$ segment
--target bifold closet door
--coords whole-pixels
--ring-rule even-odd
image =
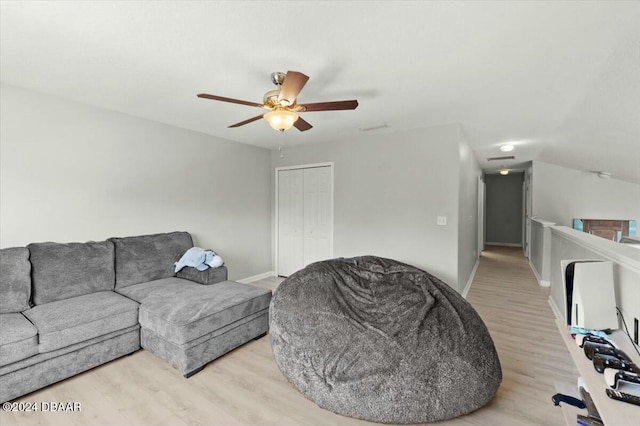
[[[308,168],[278,171],[278,275],[283,276],[288,276],[311,263],[330,258],[332,254],[331,240],[332,224],[332,175],[330,166]]]
[[[303,203],[304,199],[303,192],[303,169],[296,170],[282,170],[278,172],[278,274],[282,276],[288,276],[301,268],[304,260],[303,245]]]
[[[303,178],[304,197],[304,266],[317,261],[328,259],[331,255],[330,225],[331,215],[331,172],[330,167],[318,167],[314,168],[304,169],[304,180]]]

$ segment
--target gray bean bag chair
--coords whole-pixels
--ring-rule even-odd
[[[276,363],[288,381],[305,396],[321,407],[339,414],[383,423],[414,423],[436,421],[460,416],[482,407],[492,399],[501,383],[502,375],[500,363],[492,340],[484,323],[470,304],[446,284],[422,270],[393,260],[370,256],[347,259],[336,259],[314,263],[284,280],[274,293],[270,308],[270,339]]]

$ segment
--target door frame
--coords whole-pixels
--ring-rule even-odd
[[[330,258],[333,258],[334,254],[334,171],[334,162],[323,162],[290,166],[276,167],[275,170],[275,224],[275,245],[274,250],[275,254],[274,259],[275,263],[274,268],[277,277],[279,274],[279,180],[278,176],[279,171],[303,169],[326,167],[330,167],[330,177],[331,181],[330,186],[330,225],[329,223]]]
[[[523,177],[523,236],[523,251],[526,258],[530,258],[530,249],[531,231],[530,218],[532,213],[531,210],[532,205],[531,188],[531,170],[525,169]]]
[[[476,261],[481,255],[482,251],[484,251],[485,245],[485,232],[486,222],[485,215],[486,205],[485,207],[486,199],[486,188],[484,178],[484,173],[478,178],[478,210],[477,214],[478,222],[478,235],[477,254]]]

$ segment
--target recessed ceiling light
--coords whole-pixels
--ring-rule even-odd
[[[499,171],[500,174],[504,176],[509,174],[509,170],[507,169],[503,169]]]
[[[509,152],[513,150],[514,148],[515,147],[511,144],[505,144],[499,147],[502,152]]]

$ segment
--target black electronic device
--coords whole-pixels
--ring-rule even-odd
[[[631,384],[640,385],[640,375],[625,371],[619,370],[605,370],[605,381],[610,387],[614,389],[618,389],[619,385],[625,382]]]
[[[614,347],[613,343],[606,339],[592,334],[577,334],[575,340],[577,345],[582,348],[587,343],[592,343],[610,346],[610,347]]]
[[[565,272],[565,284],[566,306],[566,320],[567,324],[572,325],[572,311],[573,303],[572,299],[573,295],[573,284],[575,269],[575,262],[571,262],[566,267]]]
[[[586,404],[581,400],[574,397],[563,394],[558,393],[552,396],[552,400],[555,406],[559,406],[561,402],[574,406],[578,408],[582,409],[586,408]]]
[[[632,404],[640,406],[640,397],[635,395],[628,394],[611,389],[607,388],[606,391],[607,396],[613,399]]]
[[[596,343],[588,342],[584,344],[584,352],[586,356],[589,360],[592,360],[595,354],[601,354],[606,355],[615,356],[619,358],[626,358],[626,354],[618,349],[608,345],[604,345]]]
[[[629,371],[635,373],[640,373],[640,369],[625,355],[622,357],[610,355],[600,354],[594,354],[593,359],[593,363],[595,370],[599,373],[604,373],[605,368],[609,368],[622,370]],[[625,352],[620,351],[621,355]]]

